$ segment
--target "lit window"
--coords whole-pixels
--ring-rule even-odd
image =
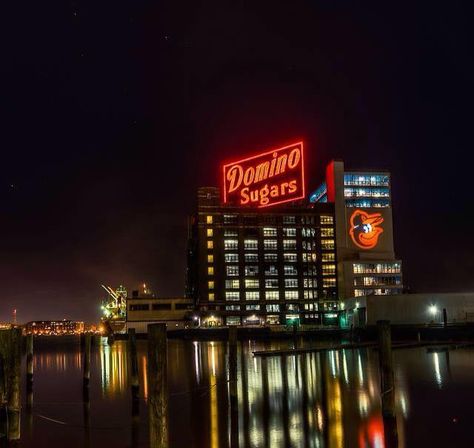
[[[296,275],[298,274],[296,267],[295,267],[291,265],[284,265],[284,274],[285,276]]]
[[[234,263],[238,262],[238,254],[236,253],[225,253],[224,256],[225,262],[228,263]]]
[[[224,232],[224,237],[238,237],[238,232],[237,230],[229,229],[225,229]]]
[[[255,263],[258,262],[258,254],[256,253],[246,253],[245,252],[244,257],[245,262],[251,263]]]
[[[239,274],[239,266],[237,265],[227,265],[226,268],[226,272],[227,276],[238,276]]]
[[[323,250],[334,250],[334,240],[332,239],[322,239],[321,242],[321,246]]]
[[[306,263],[312,262],[316,262],[317,258],[317,254],[315,252],[312,252],[308,253],[304,253],[302,254],[303,262]]]
[[[213,263],[214,259],[213,255],[211,254],[210,253],[207,257],[208,264],[209,263]]]
[[[213,216],[211,215],[207,215],[206,219],[206,223],[208,224],[212,224],[213,222]]]
[[[273,278],[269,279],[265,279],[265,288],[278,288],[278,279],[274,279]]]
[[[277,250],[277,240],[264,240],[264,249],[267,250]]]
[[[320,223],[324,225],[329,225],[333,224],[333,217],[331,216],[322,215],[324,216],[320,216]]]
[[[258,265],[254,265],[256,266],[245,266],[245,276],[255,276],[257,275],[259,271],[258,269]]]
[[[224,242],[224,249],[227,250],[237,250],[238,248],[238,240],[236,239],[225,239]]]
[[[212,240],[208,240],[207,243],[207,248],[209,249],[213,249],[213,242]]]
[[[292,239],[284,239],[283,242],[283,249],[286,250],[296,250],[296,240]]]
[[[324,278],[323,281],[323,288],[335,287],[336,285],[336,279],[334,278]]]
[[[227,305],[225,308],[226,310],[231,311],[236,310],[240,310],[240,305]]]
[[[264,253],[264,261],[267,262],[276,262],[278,258],[277,253]]]
[[[213,230],[212,228],[208,228],[207,231],[207,237],[212,237],[213,235]]]
[[[273,227],[264,227],[263,230],[263,235],[266,237],[273,236],[277,236],[277,229]]]
[[[336,268],[334,264],[323,264],[322,267],[322,274],[325,275],[335,275],[336,273]]]
[[[297,254],[295,253],[285,253],[284,252],[283,257],[284,262],[297,262]]]
[[[259,287],[259,280],[257,279],[245,279],[245,288],[249,289],[250,288],[258,289]]]
[[[323,253],[321,257],[323,263],[324,262],[334,262],[335,260],[335,254],[333,253],[327,252],[329,253]]]
[[[237,291],[226,291],[225,294],[225,299],[229,301],[236,301],[240,300],[240,293]]]
[[[303,291],[304,297],[304,299],[312,299],[317,298],[317,291],[313,290],[305,290]]]
[[[285,278],[284,281],[285,288],[297,288],[298,286],[298,279],[290,278]]]
[[[228,289],[239,289],[240,287],[240,281],[237,279],[234,279],[230,280],[225,280],[225,288]]]
[[[208,281],[208,289],[214,289],[214,281]]]
[[[295,237],[296,235],[296,228],[283,228],[283,235],[286,237]]]
[[[274,291],[274,290],[272,291],[265,291],[265,299],[268,300],[279,300],[279,291]]]
[[[279,304],[267,304],[266,307],[266,311],[269,312],[279,312],[280,310]]]
[[[303,283],[304,288],[313,288],[317,286],[317,282],[316,279],[310,278],[304,278]]]
[[[214,267],[210,266],[208,268],[208,275],[210,276],[214,275]]]
[[[210,301],[214,301],[214,293],[209,293],[208,296],[208,300]]]
[[[334,237],[334,229],[329,227],[330,228],[321,228],[321,237]]]
[[[246,305],[245,309],[248,310],[260,310],[260,305],[258,304],[252,304],[250,305]]]
[[[259,291],[246,291],[245,294],[245,299],[248,300],[259,300],[260,296]]]
[[[268,276],[274,276],[278,275],[278,270],[276,266],[274,265],[269,265],[265,271],[265,275]]]
[[[236,223],[238,219],[238,216],[236,215],[224,215],[224,223],[227,224]]]
[[[296,290],[288,290],[284,292],[285,296],[285,299],[288,300],[297,300],[299,297],[298,291]]]
[[[283,216],[283,224],[294,224],[296,220],[295,221],[295,216]]]
[[[258,248],[258,240],[254,239],[245,239],[244,242],[244,249],[247,250],[257,250]]]

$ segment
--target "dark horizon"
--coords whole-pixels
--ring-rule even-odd
[[[392,173],[395,252],[403,260],[404,284],[417,292],[474,291],[471,225],[472,215],[468,150],[472,143],[470,128],[472,62],[467,9],[461,1],[445,6],[416,2],[410,6],[356,5],[344,1],[309,4],[298,1],[286,6],[268,2],[250,6],[212,1],[205,4],[166,2],[159,5],[143,0],[135,2],[90,2],[9,4],[5,13],[4,38],[4,63],[0,69],[2,92],[2,145],[4,158],[0,187],[2,232],[0,278],[3,291],[0,320],[10,320],[13,307],[18,310],[18,320],[69,318],[90,321],[98,319],[101,283],[133,289],[145,281],[157,295],[172,296],[184,294],[186,251],[186,216],[193,212],[197,186],[220,185],[220,162],[300,140],[305,141],[307,191],[317,188],[328,160],[342,158],[348,168],[384,169]]]

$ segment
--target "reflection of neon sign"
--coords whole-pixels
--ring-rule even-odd
[[[282,148],[262,153],[252,157],[227,164],[223,166],[224,187],[224,203],[239,205],[254,205],[258,207],[265,207],[305,198],[303,147],[303,143],[299,142]]]
[[[378,243],[378,239],[381,233],[383,233],[383,228],[379,226],[384,220],[380,213],[369,214],[366,212],[358,209],[353,212],[350,218],[350,228],[349,233],[355,245],[363,249],[373,249]]]

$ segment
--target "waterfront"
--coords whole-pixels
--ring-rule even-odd
[[[252,355],[253,350],[285,347],[292,344],[288,341],[256,342],[248,341],[238,342],[238,410],[233,415],[229,409],[226,350],[225,342],[199,342],[170,340],[168,357],[169,375],[170,447],[226,447],[238,440],[239,447],[385,447],[383,421],[381,417],[377,352],[370,348],[284,357],[259,358]],[[117,341],[110,347],[104,338],[93,347],[90,403],[83,403],[80,344],[78,338],[49,338],[36,341],[34,360],[35,370],[33,397],[23,394],[21,447],[66,446],[70,448],[103,446],[107,444],[116,447],[147,447],[148,442],[146,398],[148,393],[146,377],[147,364],[146,341],[138,341],[138,355],[141,399],[138,409],[132,409],[128,370],[126,341]],[[470,402],[474,399],[473,379],[469,373],[474,366],[474,349],[461,349],[448,352],[428,353],[426,348],[394,350],[397,428],[400,447],[425,446],[472,446],[474,442],[470,425],[474,415]]]

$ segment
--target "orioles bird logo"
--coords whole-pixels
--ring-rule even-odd
[[[378,243],[378,239],[381,233],[383,233],[383,228],[379,227],[379,226],[384,220],[380,213],[368,214],[367,212],[360,210],[355,210],[350,217],[350,228],[349,233],[355,245],[363,249],[373,249]]]

